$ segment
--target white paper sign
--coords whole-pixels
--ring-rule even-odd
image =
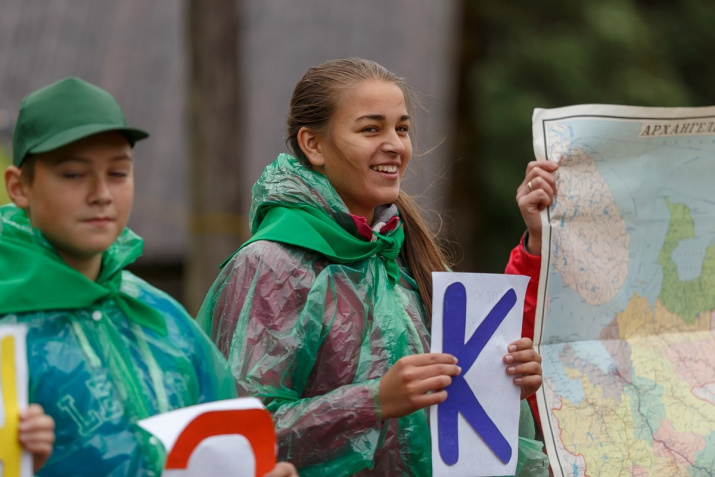
[[[470,477],[511,475],[515,474],[518,452],[518,433],[520,409],[520,388],[513,383],[513,376],[507,374],[503,358],[508,352],[508,345],[521,337],[524,298],[529,277],[512,275],[434,272],[433,282],[432,351],[450,353],[458,358],[462,372],[447,389],[448,397],[445,402],[430,409],[433,471],[433,476]]]
[[[276,439],[271,416],[257,398],[237,398],[192,406],[161,414],[139,421],[138,424],[158,438],[164,446],[167,456],[163,477],[181,477],[226,476],[247,477],[262,476],[274,468],[276,460]]]
[[[29,477],[33,475],[31,455],[23,450],[18,442],[19,413],[25,410],[28,404],[28,370],[26,348],[26,327],[19,325],[0,325],[0,477]]]

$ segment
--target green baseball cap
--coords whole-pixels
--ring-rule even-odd
[[[125,117],[118,103],[110,93],[79,78],[71,77],[56,82],[27,95],[22,101],[17,121],[13,133],[13,165],[20,166],[28,154],[47,152],[92,135],[109,131],[118,131],[124,134],[133,147],[136,141],[147,138],[149,134],[141,130],[127,127]]]

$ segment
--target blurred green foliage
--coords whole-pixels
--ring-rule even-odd
[[[461,131],[469,136],[456,156],[469,158],[470,180],[461,182],[476,198],[483,208],[472,213],[477,223],[467,244],[461,236],[462,247],[476,250],[471,264],[467,253],[460,269],[501,272],[511,249],[525,229],[514,198],[517,186],[521,183],[527,163],[534,158],[530,120],[534,108],[552,108],[575,104],[600,103],[651,106],[705,106],[715,104],[715,65],[709,53],[715,52],[715,4],[696,0],[650,1],[624,0],[598,0],[581,1],[485,0],[477,2],[464,0],[463,76],[462,99],[469,102],[468,118],[461,118],[469,127]],[[454,208],[462,207],[454,200]]]
[[[11,163],[11,157],[3,147],[0,143],[0,169],[3,173],[6,169]],[[0,205],[8,204],[10,201],[6,191],[4,180],[1,180],[2,184],[0,186]]]

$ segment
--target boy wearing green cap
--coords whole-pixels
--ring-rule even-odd
[[[137,426],[137,420],[179,407],[236,396],[235,384],[224,359],[177,302],[124,269],[141,254],[142,240],[126,227],[133,199],[133,143],[149,136],[143,131],[127,127],[121,108],[109,93],[77,78],[68,78],[36,91],[23,100],[13,135],[13,164],[5,172],[6,189],[14,204],[0,207],[0,323],[23,323],[27,328],[27,351],[30,377],[29,400],[35,404],[20,425],[30,422],[31,437],[20,438],[26,449],[33,451],[33,436],[46,445],[51,441],[51,416],[55,422],[55,441],[51,455],[37,475],[161,475],[165,455],[160,443]],[[34,451],[38,466],[48,452]]]

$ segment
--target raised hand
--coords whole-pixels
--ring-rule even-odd
[[[528,252],[534,255],[541,255],[541,236],[542,230],[540,212],[545,208],[551,205],[557,192],[556,179],[558,164],[553,161],[531,161],[527,166],[526,173],[523,181],[517,189],[516,200],[529,234],[529,239],[525,245]]]

